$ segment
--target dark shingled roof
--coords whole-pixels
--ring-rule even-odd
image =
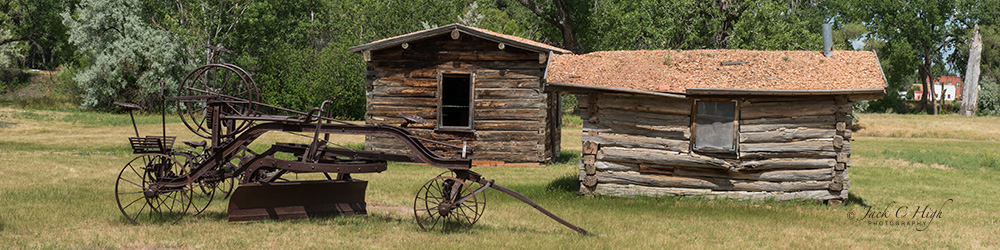
[[[702,94],[715,90],[763,92],[808,92],[838,90],[859,90],[870,93],[884,91],[886,84],[879,62],[874,52],[866,51],[834,51],[830,57],[826,57],[819,51],[762,51],[740,50],[689,50],[685,51],[663,50],[640,50],[636,51],[602,51],[581,55],[565,54],[552,56],[547,73],[547,82],[644,91],[689,94],[696,92]]]
[[[457,29],[460,33],[469,35],[496,42],[502,42],[507,45],[531,51],[548,53],[550,51],[556,54],[572,53],[570,51],[542,43],[515,36],[502,34],[484,29],[457,24],[451,24],[431,29],[418,31],[398,36],[383,39],[366,44],[355,46],[348,49],[348,51],[355,53],[361,52],[367,50],[378,50],[400,45],[404,42],[409,42],[447,34]]]

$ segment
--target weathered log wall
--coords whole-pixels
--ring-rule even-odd
[[[847,198],[848,181],[846,169],[849,165],[851,130],[851,103],[844,96],[739,98],[739,134],[737,151],[732,154],[701,154],[691,150],[691,116],[693,100],[634,94],[590,93],[578,96],[581,117],[584,121],[582,158],[580,172],[581,192],[617,196],[644,195],[654,196],[671,195],[720,197],[746,199],[807,199],[828,200],[836,205]]]
[[[538,53],[507,46],[501,51],[497,43],[464,34],[458,40],[445,35],[418,41],[409,42],[406,49],[395,47],[370,52],[366,85],[367,109],[366,120],[368,124],[402,125],[405,121],[398,113],[410,113],[425,119],[427,124],[409,124],[409,130],[418,136],[460,146],[467,141],[473,160],[516,163],[550,161],[558,152],[560,127],[551,125],[558,120],[557,95],[543,92],[541,80],[546,64],[540,62]],[[438,95],[438,74],[443,73],[472,73],[473,83],[473,131],[446,131],[437,129]],[[366,136],[366,149],[405,154],[406,148],[392,137]],[[456,157],[462,150],[444,146],[424,143],[438,154]]]

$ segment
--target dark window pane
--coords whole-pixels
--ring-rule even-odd
[[[704,102],[698,101],[697,106],[695,140],[695,149],[700,150],[711,150],[734,151],[734,134],[735,102]]]
[[[470,127],[471,103],[471,83],[469,75],[461,74],[463,75],[443,75],[441,87],[441,106],[439,111],[441,115],[441,126],[456,127]]]

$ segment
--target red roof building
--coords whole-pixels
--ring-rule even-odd
[[[962,81],[960,77],[954,76],[938,76],[932,83],[928,77],[928,82],[930,82],[934,88],[934,93],[937,97],[936,100],[939,99],[948,101],[961,100],[961,95],[964,83]],[[922,84],[917,84],[918,90],[914,91],[914,100],[921,100],[923,91]]]

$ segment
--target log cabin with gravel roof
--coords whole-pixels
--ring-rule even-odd
[[[583,124],[583,144],[579,175],[581,193],[620,196],[644,195],[653,196],[669,195],[781,200],[798,199],[824,200],[836,205],[847,199],[853,102],[882,97],[886,83],[876,55],[865,51],[834,51],[828,56],[819,51],[698,50],[683,51],[663,50],[645,51],[603,51],[580,55],[554,55],[550,61],[546,79],[548,90],[577,94]]]
[[[559,94],[576,94],[583,122],[580,173],[581,193],[620,196],[644,195],[653,196],[671,195],[721,197],[744,199],[812,199],[839,203],[847,199],[853,102],[882,97],[886,82],[875,53],[863,51],[832,51],[670,50],[602,51],[579,55],[541,43],[467,26],[454,24],[354,46],[349,51],[363,54],[367,67],[367,124],[405,124],[415,135],[446,142],[452,146],[429,144],[437,153],[456,157],[456,146],[465,145],[476,164],[545,163],[559,155],[560,131]],[[390,152],[406,150],[389,139],[368,135],[365,148]]]
[[[559,95],[545,91],[543,78],[551,55],[569,53],[569,51],[526,39],[459,24],[453,24],[384,39],[353,47],[349,51],[362,54],[367,64],[366,84],[366,124],[405,125],[409,131],[422,138],[446,143],[424,143],[439,155],[459,157],[464,153],[476,165],[535,165],[552,161],[560,152],[560,140]],[[392,137],[366,136],[365,149],[387,152],[402,153],[407,148]]]

